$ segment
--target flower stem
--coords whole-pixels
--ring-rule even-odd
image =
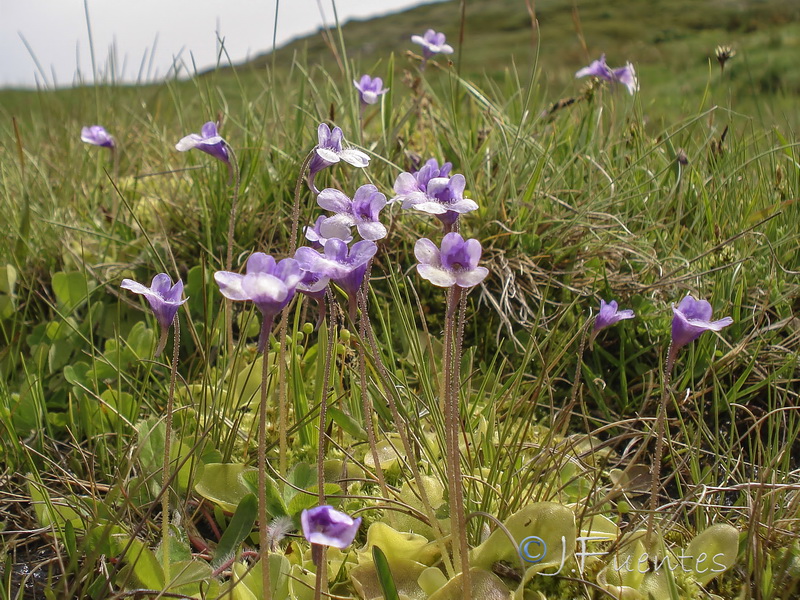
[[[113,181],[116,182],[119,180],[119,153],[116,146],[112,146],[109,148],[112,162],[112,173]],[[119,201],[118,194],[114,193],[112,196],[112,221],[115,223],[119,215]]]
[[[443,406],[445,430],[451,526],[451,535],[455,563],[461,562],[462,572],[462,597],[467,600],[471,600],[471,584],[470,580],[468,548],[466,537],[459,443],[460,424],[459,405],[459,363],[456,321],[456,312],[461,300],[461,288],[453,285],[448,294],[444,333],[444,375]]]
[[[238,202],[240,187],[240,175],[238,163],[232,149],[226,145],[232,160],[228,163],[234,184],[228,228],[228,240],[226,258],[226,270],[230,271],[232,267],[233,248],[235,228],[238,206]]]
[[[369,275],[371,270],[372,262],[370,261],[366,271],[362,285],[357,295],[357,301],[361,309],[361,317],[359,321],[359,342],[358,346],[359,358],[359,367],[362,407],[367,435],[375,467],[375,473],[384,498],[390,498],[384,475],[380,462],[373,422],[373,408],[368,391],[366,372],[366,362],[364,342],[366,335],[367,322],[366,315],[368,311],[367,300],[369,281]]]
[[[171,436],[172,426],[172,418],[175,388],[177,376],[177,365],[179,356],[180,340],[180,332],[179,317],[176,313],[173,323],[174,336],[173,341],[174,346],[170,374],[170,380],[165,420],[164,456],[162,470],[162,490],[161,494],[162,510],[162,553],[165,588],[171,583],[170,565],[170,534],[169,530],[170,524],[169,497]],[[162,333],[162,339],[166,340],[166,329]]]
[[[465,323],[466,303],[466,295],[459,286],[454,286],[453,302],[458,306],[458,317],[454,342],[454,351],[452,361],[452,376],[449,386],[449,392],[451,396],[451,417],[453,421],[453,435],[454,455],[456,462],[454,472],[454,486],[457,492],[456,497],[457,507],[459,542],[459,551],[461,559],[462,575],[462,597],[467,600],[471,600],[472,596],[471,576],[469,568],[469,548],[467,539],[465,501],[460,459],[459,442],[459,436],[461,432],[460,405],[461,357]],[[469,448],[465,440],[465,447]]]
[[[225,267],[227,272],[232,270],[233,247],[238,204],[238,200],[240,187],[240,174],[238,166],[238,162],[232,148],[226,144],[231,159],[228,163],[230,174],[234,181],[234,186],[231,205],[228,228],[226,260]],[[225,299],[225,312],[227,336],[228,351],[231,352],[233,348],[232,307],[232,301],[229,299]]]
[[[274,319],[265,315],[262,322],[257,348],[258,352],[263,352],[268,349],[270,335]]]
[[[299,229],[300,205],[300,196],[307,169],[313,157],[316,153],[316,145],[308,154],[302,164],[301,169],[296,184],[294,195],[294,200],[292,210],[292,225],[290,237],[290,249],[289,254],[292,256],[297,248],[298,242],[297,238]]]
[[[322,392],[322,396],[320,404],[319,427],[318,456],[318,497],[319,505],[322,506],[326,504],[324,463],[325,459],[326,441],[327,397],[328,388],[330,381],[330,376],[332,360],[334,350],[335,318],[334,301],[329,287],[326,293],[329,295],[328,304],[330,306],[328,328],[328,335],[325,359]]]
[[[288,462],[287,458],[288,450],[288,415],[286,381],[286,353],[288,321],[288,311],[284,310],[282,315],[280,327],[279,352],[279,363],[278,367],[279,379],[279,471],[282,477],[286,476],[288,468]]]
[[[168,339],[169,328],[162,328],[160,334],[159,341],[156,348],[154,352],[154,356],[160,356],[164,350]]]
[[[431,526],[437,533],[437,541],[441,542],[444,536],[441,526],[430,501],[425,484],[422,478],[416,458],[416,453],[410,442],[409,436],[407,431],[408,421],[403,419],[398,409],[398,405],[395,395],[397,393],[396,388],[389,384],[390,380],[388,373],[380,357],[374,333],[367,312],[361,316],[366,322],[366,331],[374,362],[383,383],[384,391],[384,398],[390,409],[395,426],[399,434],[411,470],[427,517]],[[453,569],[445,548],[443,547],[441,552],[447,572],[454,576]]]
[[[318,544],[312,544],[312,560],[316,566],[316,575],[314,593],[314,600],[321,600],[323,593],[328,596],[327,583],[327,570],[326,547]]]
[[[672,372],[679,348],[671,341],[664,371],[664,380],[660,405],[654,429],[656,437],[656,446],[652,469],[651,491],[647,526],[646,545],[649,551],[651,539],[654,527],[655,516],[658,505],[658,492],[660,485],[661,462],[663,455],[665,432],[667,401],[669,394]]]
[[[288,312],[284,309],[280,325],[279,403],[279,471],[282,476],[286,476],[287,468],[288,439],[287,410],[286,383],[285,353],[288,322]],[[300,205],[300,195],[306,171],[311,160],[315,153],[313,149],[306,157],[301,167],[300,173],[296,183],[292,213],[292,227],[290,237],[290,255],[294,255],[298,243],[297,238],[299,227]]]
[[[587,321],[582,329],[571,393],[570,401],[560,412],[556,417],[553,423],[553,431],[559,435],[566,436],[572,411],[577,402],[578,393],[581,387],[583,359],[585,352],[589,328],[593,321],[591,320]],[[593,333],[589,340],[590,344],[593,340]]]
[[[261,392],[259,414],[258,447],[258,474],[259,484],[258,488],[259,534],[262,576],[263,598],[267,600],[271,600],[271,587],[269,565],[268,520],[266,503],[266,420],[268,377],[268,352],[262,352]]]

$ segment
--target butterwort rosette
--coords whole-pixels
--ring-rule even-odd
[[[211,121],[206,123],[202,126],[200,134],[192,133],[184,137],[176,144],[175,148],[179,151],[184,152],[193,149],[198,149],[229,165],[230,165],[230,158],[226,141],[218,134],[217,125]]]
[[[411,37],[411,41],[422,46],[423,57],[425,61],[437,54],[443,54],[448,55],[454,52],[453,48],[446,43],[446,38],[444,33],[438,32],[432,29],[428,29],[422,36],[414,35]]]
[[[177,279],[173,286],[170,276],[165,273],[159,273],[153,279],[149,288],[131,279],[125,279],[121,282],[120,287],[141,295],[145,297],[150,305],[161,330],[160,340],[155,353],[157,355],[161,354],[166,344],[168,330],[173,321],[180,306],[188,300],[182,297],[184,284],[181,279]]]
[[[81,129],[81,140],[86,143],[97,146],[111,148],[111,149],[115,148],[116,144],[114,139],[103,126],[97,125],[93,125],[91,126],[86,126]]]
[[[718,331],[734,323],[730,316],[711,322],[712,310],[710,303],[705,300],[698,300],[687,294],[679,303],[677,307],[673,304],[672,337],[673,352],[694,341],[705,331]]]
[[[348,296],[350,308],[349,312],[351,317],[355,317],[357,293],[363,281],[369,262],[377,252],[377,246],[373,241],[365,240],[354,243],[349,249],[346,243],[338,239],[329,239],[325,244],[323,254],[309,247],[301,247],[295,252],[295,257],[303,270],[310,271],[329,278],[343,289]]]
[[[309,172],[307,178],[308,185],[316,194],[320,191],[315,187],[314,180],[317,173],[327,167],[342,161],[359,168],[363,168],[369,165],[369,156],[359,150],[351,148],[344,148],[342,144],[343,132],[339,127],[330,128],[326,123],[321,123],[318,128],[318,143],[308,167]]]
[[[359,94],[360,100],[363,105],[372,105],[378,102],[380,96],[388,92],[388,88],[384,88],[382,79],[378,77],[373,78],[365,74],[357,81],[353,79],[353,83]]]
[[[252,301],[262,314],[263,320],[258,345],[258,352],[264,351],[274,318],[287,306],[294,296],[298,285],[304,276],[297,261],[289,257],[278,262],[271,256],[257,251],[247,259],[245,275],[226,271],[218,271],[213,275],[224,297],[236,301]]]
[[[488,269],[478,265],[483,251],[480,242],[475,239],[464,240],[460,234],[452,232],[444,236],[440,250],[430,239],[424,238],[417,241],[414,252],[419,263],[416,268],[420,276],[439,287],[451,287],[455,285],[464,288],[470,288],[482,282],[488,274]]]
[[[352,200],[340,191],[332,188],[325,189],[318,195],[317,202],[319,207],[337,213],[320,224],[320,232],[327,238],[336,238],[342,227],[348,228],[354,226],[363,239],[374,241],[386,237],[387,233],[386,227],[379,221],[379,213],[386,206],[387,202],[385,195],[379,192],[377,187],[371,184],[367,184],[358,188]]]
[[[327,546],[343,549],[351,545],[356,535],[362,521],[360,517],[355,519],[344,513],[339,511],[328,505],[325,505],[303,510],[301,514],[301,524],[304,537],[312,544]]]
[[[622,320],[635,318],[635,312],[629,309],[619,310],[617,301],[612,300],[607,303],[601,299],[600,304],[600,310],[595,318],[591,340],[602,330],[615,324]]]

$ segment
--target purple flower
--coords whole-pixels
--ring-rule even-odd
[[[633,310],[628,309],[624,310],[618,310],[618,303],[613,300],[608,303],[601,299],[600,304],[600,309],[595,319],[591,340],[603,329],[613,325],[622,320],[634,318],[635,314]]]
[[[206,122],[201,129],[201,134],[192,133],[180,140],[175,146],[178,151],[184,152],[195,148],[202,151],[227,164],[230,164],[230,160],[226,142],[222,137],[218,135],[217,127],[214,122]]]
[[[600,58],[594,61],[587,67],[585,67],[576,72],[575,77],[578,78],[590,76],[602,79],[608,81],[613,81],[613,73],[606,63],[605,54],[602,54]]]
[[[620,83],[626,86],[631,95],[635,93],[639,89],[638,80],[633,65],[629,62],[623,67],[612,69],[607,66],[605,58],[605,53],[599,59],[594,61],[587,67],[585,67],[576,72],[575,77],[578,78],[586,76],[591,76],[614,83]]]
[[[303,276],[298,262],[290,257],[277,262],[273,257],[257,251],[247,259],[245,275],[220,270],[213,275],[221,291],[226,298],[237,301],[252,300],[264,317],[258,344],[258,351],[264,350],[274,318],[292,299]]]
[[[424,191],[420,189],[414,190],[414,183],[411,178],[415,179],[419,188],[428,174],[422,175],[424,168],[415,175],[404,173],[399,176],[394,188],[398,195],[392,200],[396,201],[402,199],[404,209],[411,208],[437,216],[445,226],[450,226],[457,220],[460,215],[470,212],[479,208],[476,202],[463,196],[466,185],[466,181],[463,175],[457,174],[450,177],[445,176],[433,177],[424,183]]]
[[[387,233],[386,227],[379,220],[379,213],[387,204],[386,197],[371,183],[358,188],[352,200],[340,191],[332,188],[325,189],[318,195],[317,202],[321,208],[337,213],[320,224],[320,231],[325,238],[335,238],[342,227],[348,228],[355,225],[362,238],[373,241],[386,237]]]
[[[477,266],[481,256],[482,250],[480,242],[474,239],[465,240],[457,233],[453,232],[445,235],[442,241],[441,250],[427,238],[423,238],[417,241],[414,252],[419,263],[416,267],[418,272],[422,277],[438,287],[450,287],[457,285],[462,288],[472,287],[480,283],[488,274],[488,269]]]
[[[614,81],[625,85],[631,95],[632,95],[639,90],[639,86],[638,81],[634,67],[632,63],[628,62],[624,67],[617,68],[613,70]]]
[[[444,178],[448,177],[453,164],[446,162],[440,168],[435,158],[430,158],[417,172],[403,172],[398,176],[394,185],[395,197],[391,199],[391,203],[400,201],[403,202],[419,199],[423,201],[427,199],[427,186],[430,180],[434,178]]]
[[[342,143],[343,133],[339,127],[334,127],[333,132],[326,123],[321,123],[318,128],[318,144],[315,149],[315,153],[309,164],[309,172],[307,178],[308,185],[314,192],[319,193],[313,182],[317,173],[325,168],[342,160],[358,168],[365,168],[369,163],[369,157],[359,150],[351,148],[344,149]]]
[[[328,224],[325,229],[327,234],[323,234],[322,227],[329,219],[329,217],[319,216],[313,226],[307,226],[303,228],[306,239],[310,241],[315,249],[319,249],[323,248],[328,239],[340,239],[346,243],[350,243],[353,239],[348,226],[337,224]]]
[[[296,252],[295,257],[302,269],[306,271],[311,271],[319,275],[328,277],[343,289],[348,296],[351,316],[355,316],[356,302],[356,295],[363,281],[368,264],[377,252],[377,246],[373,241],[363,240],[355,243],[349,250],[346,243],[338,239],[329,239],[324,246],[324,255],[309,247],[300,247]]]
[[[709,302],[702,300],[697,300],[690,295],[686,295],[680,302],[677,307],[673,304],[672,336],[673,352],[697,339],[704,331],[719,331],[733,323],[733,319],[728,317],[715,321],[710,321],[712,314],[712,308]]]
[[[383,83],[381,77],[372,78],[366,74],[361,77],[360,81],[353,80],[354,87],[359,91],[360,101],[364,104],[372,105],[377,103],[380,95],[387,93],[389,88],[383,88]]]
[[[301,514],[301,522],[304,537],[312,544],[327,546],[343,549],[352,543],[362,521],[361,517],[354,519],[328,505],[303,510]]]
[[[105,128],[99,125],[92,125],[94,126],[83,127],[81,131],[81,140],[86,143],[94,145],[113,149],[116,145],[113,137],[107,132]]]
[[[301,269],[302,277],[296,288],[296,291],[315,299],[323,299],[330,279],[329,277],[321,273]]]
[[[425,162],[423,166],[413,172],[415,177],[416,177],[418,182],[424,181],[426,182],[435,177],[448,177],[450,172],[452,169],[452,163],[448,162],[444,162],[440,168],[437,161],[435,158],[430,158]],[[426,169],[429,174],[425,175]]]
[[[326,311],[325,297],[330,278],[320,273],[303,270],[301,282],[297,285],[296,291],[316,301],[318,309],[318,315],[316,327],[319,327],[324,319]]]
[[[161,329],[161,336],[155,354],[160,355],[166,344],[168,331],[180,306],[188,300],[181,298],[183,291],[183,282],[179,278],[173,286],[170,276],[164,272],[154,276],[150,288],[130,279],[125,279],[121,282],[120,287],[144,296],[150,304],[156,319]]]
[[[452,54],[454,50],[451,46],[445,43],[446,39],[444,33],[434,31],[433,29],[428,29],[423,36],[415,35],[411,36],[411,41],[422,46],[423,56],[425,60],[429,59],[436,54]]]
[[[447,226],[452,225],[457,219],[459,215],[477,209],[478,205],[472,200],[463,198],[463,193],[466,183],[462,175],[449,176],[452,166],[449,162],[445,163],[440,167],[435,159],[429,159],[417,173],[402,172],[397,178],[394,186],[395,196],[390,202],[401,201],[403,209],[412,208],[436,215]]]
[[[173,286],[170,276],[164,272],[154,276],[150,288],[130,279],[123,279],[120,287],[144,296],[148,301],[160,326],[165,329],[169,328],[173,321],[178,309],[187,299],[181,300],[183,289],[183,283],[179,278]]]

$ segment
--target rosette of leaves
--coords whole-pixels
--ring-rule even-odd
[[[698,586],[703,586],[730,568],[735,562],[738,552],[739,531],[730,525],[716,524],[706,529],[693,538],[686,548],[676,552],[666,549],[662,539],[655,539],[648,547],[645,542],[647,533],[640,530],[622,538],[615,553],[607,561],[607,565],[597,574],[597,584],[615,597],[625,600],[668,600],[678,594],[682,597],[694,595],[699,592]]]
[[[368,530],[366,546],[357,552],[358,564],[349,574],[359,596],[365,600],[376,600],[384,598],[383,590],[380,584],[379,573],[373,558],[372,548],[377,547],[383,551],[394,583],[401,598],[405,597],[423,600],[429,596],[420,585],[419,580],[423,573],[440,558],[439,545],[418,534],[399,532],[383,522],[374,522]]]

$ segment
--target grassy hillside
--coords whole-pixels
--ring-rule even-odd
[[[561,97],[574,95],[581,85],[573,79],[574,72],[605,52],[610,65],[636,64],[642,87],[642,108],[647,116],[659,122],[683,118],[713,104],[771,123],[797,125],[792,97],[800,92],[800,65],[795,58],[800,52],[800,3],[780,0],[717,0],[698,2],[690,0],[624,0],[609,2],[602,0],[549,0],[529,2],[532,13],[524,0],[468,0],[462,27],[459,1],[449,1],[432,4],[379,19],[347,22],[342,29],[348,57],[356,62],[362,71],[380,70],[374,58],[416,51],[409,43],[409,32],[421,33],[430,26],[443,32],[455,43],[463,34],[464,44],[455,44],[458,71],[472,79],[488,76],[498,81],[505,70],[516,69],[524,82],[535,65],[538,94],[553,101]],[[325,64],[329,70],[335,64],[326,36],[318,35],[296,41],[277,51],[276,65],[289,65],[292,54],[302,54],[310,64]],[[737,53],[722,77],[713,52],[718,45],[731,45]],[[266,55],[247,65],[257,69],[270,64],[274,57]]]
[[[498,83],[508,71],[526,84],[535,70],[535,96],[544,103],[579,94],[583,82],[574,80],[574,73],[604,52],[612,67],[631,61],[636,67],[642,87],[641,107],[648,124],[655,129],[715,106],[764,124],[797,128],[798,119],[793,97],[800,93],[800,65],[795,58],[800,51],[800,3],[781,0],[660,0],[580,1],[468,0],[462,23],[459,1],[437,2],[381,18],[348,22],[340,29],[346,50],[342,53],[338,31],[323,32],[294,41],[277,51],[275,57],[268,53],[236,68],[236,78],[228,67],[207,74],[213,86],[251,96],[263,88],[267,67],[277,67],[269,79],[279,86],[298,56],[312,71],[322,66],[327,72],[385,74],[387,56],[394,52],[398,76],[411,66],[406,53],[420,50],[409,42],[410,35],[431,27],[444,32],[457,49],[453,59],[460,75],[481,83],[485,77]],[[32,93],[2,91],[2,105],[9,110],[31,108]],[[722,74],[713,54],[717,45],[729,45],[737,52]],[[178,93],[192,94],[192,86],[177,85]]]

